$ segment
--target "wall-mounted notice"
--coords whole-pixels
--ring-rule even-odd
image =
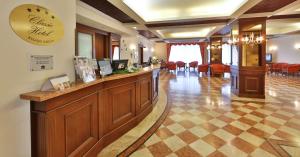
[[[49,70],[53,69],[53,56],[51,55],[31,55],[30,59],[31,59],[30,63],[30,67],[31,71],[38,71]]]
[[[44,46],[52,44],[60,40],[64,34],[64,29],[63,24],[59,18],[52,12],[46,8],[38,5],[32,4],[23,4],[13,9],[10,15],[10,24],[14,32],[21,38],[26,41],[35,45],[39,45]]]

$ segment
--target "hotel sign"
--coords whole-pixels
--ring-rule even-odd
[[[55,14],[44,7],[32,4],[25,4],[17,7],[11,12],[10,17],[10,24],[13,30],[19,37],[28,42],[37,45],[45,46],[50,45],[60,40],[64,34],[64,30],[63,25],[59,18]]]

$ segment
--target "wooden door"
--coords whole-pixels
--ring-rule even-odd
[[[143,56],[144,58],[143,54],[143,50],[144,48],[143,47],[139,47],[138,54],[139,52],[139,58],[138,62],[139,64],[143,64],[144,63]]]

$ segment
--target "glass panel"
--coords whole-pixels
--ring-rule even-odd
[[[238,47],[235,45],[233,45],[232,48],[232,65],[237,66],[238,66],[238,53],[239,55]]]
[[[243,66],[259,66],[259,45],[255,44],[243,44],[242,65]]]
[[[78,54],[79,56],[83,56],[89,58],[93,58],[93,36],[90,34],[82,33],[78,32]]]
[[[228,44],[223,44],[222,47],[222,63],[225,64],[230,65],[231,61],[231,46]]]
[[[113,52],[113,60],[119,60],[120,58],[119,53],[120,55],[119,51],[119,47],[114,47]]]

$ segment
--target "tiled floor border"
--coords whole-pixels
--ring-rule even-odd
[[[165,109],[163,113],[160,117],[150,129],[142,136],[136,141],[117,156],[118,157],[126,157],[133,153],[135,151],[149,139],[156,131],[164,121],[166,118],[171,108],[171,106],[167,98],[167,104]]]
[[[291,157],[291,155],[280,146],[282,145],[292,147],[300,147],[300,144],[295,142],[281,140],[271,139],[266,139],[268,142],[281,157]]]

